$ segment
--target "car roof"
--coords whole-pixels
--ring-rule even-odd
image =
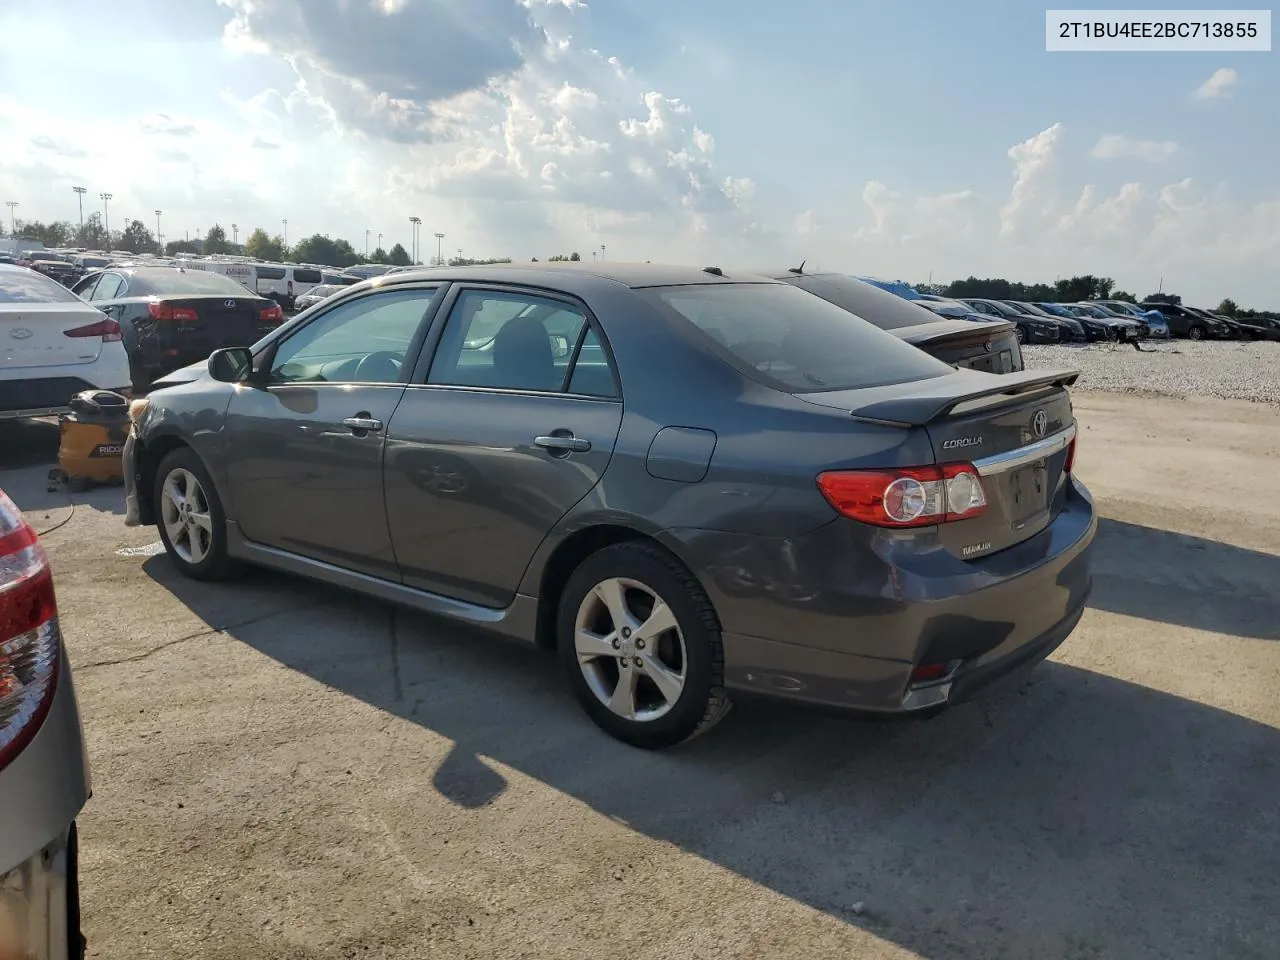
[[[505,282],[566,288],[592,280],[607,280],[632,288],[742,282],[768,284],[777,282],[770,278],[749,272],[721,270],[716,267],[703,268],[675,265],[618,262],[585,264],[570,261],[552,263],[500,264],[448,267],[414,268],[377,277],[370,281],[380,286],[427,280],[467,282]]]

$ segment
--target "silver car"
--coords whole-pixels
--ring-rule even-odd
[[[75,819],[90,795],[90,778],[70,666],[60,632],[51,570],[35,530],[27,523],[11,500],[0,490],[0,812],[0,960],[62,960],[84,957],[84,941],[80,931],[77,845]]]

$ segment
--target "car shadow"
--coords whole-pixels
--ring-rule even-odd
[[[1101,517],[1093,557],[1094,587],[1088,604],[1096,609],[1178,626],[1251,638],[1280,641],[1280,556],[1242,548],[1227,543]]]
[[[182,579],[163,556],[145,562],[144,570],[206,621],[289,668],[454,742],[432,779],[438,793],[464,810],[484,808],[508,789],[498,764],[521,772],[628,826],[928,958],[1266,956],[1280,939],[1275,867],[1280,852],[1280,731],[1263,723],[1093,672],[1050,661],[1027,677],[925,723],[881,723],[826,716],[780,705],[742,704],[711,733],[681,747],[656,754],[623,747],[596,729],[572,701],[552,655],[277,573],[256,571],[234,584],[210,585]],[[244,622],[244,611],[267,600],[287,601],[295,615]]]
[[[22,420],[0,421],[0,471],[43,465],[51,467],[56,463],[60,441],[59,427],[56,419],[40,419],[36,420]]]

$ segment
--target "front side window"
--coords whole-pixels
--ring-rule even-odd
[[[564,302],[529,294],[467,289],[458,298],[451,311],[427,380],[430,384],[561,392],[565,383],[571,355],[588,320],[580,310]]]
[[[124,284],[123,278],[119,274],[111,273],[104,273],[89,299],[96,301],[108,300],[117,297]]]
[[[272,359],[270,381],[274,383],[392,383],[398,381],[411,344],[429,308],[435,289],[412,289],[372,293],[335,307],[293,333],[278,346]]]
[[[834,304],[786,284],[733,283],[652,288],[638,292],[662,312],[693,324],[739,367],[781,389],[797,393],[873,387],[937,377],[953,372],[951,367]]]

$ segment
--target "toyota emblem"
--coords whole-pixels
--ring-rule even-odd
[[[236,305],[236,301],[233,299],[225,300],[223,306],[229,309],[234,309]]]
[[[990,352],[994,349],[994,345],[993,341],[989,340],[984,343],[984,348],[986,352]]]
[[[33,336],[33,332],[31,329],[23,327],[16,327],[11,329],[9,334],[11,338],[19,340],[24,340]]]
[[[1044,437],[1047,431],[1048,423],[1048,417],[1044,410],[1040,410],[1035,413],[1031,421],[1031,425],[1032,431],[1035,437],[1040,438]]]

